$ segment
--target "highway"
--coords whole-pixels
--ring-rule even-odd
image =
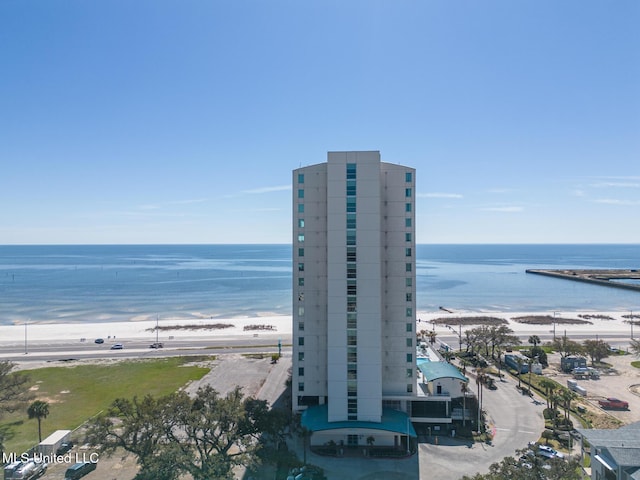
[[[26,354],[24,343],[10,343],[0,344],[0,360],[8,360],[14,362],[39,362],[64,361],[88,359],[135,358],[153,358],[173,356],[198,355],[211,355],[227,353],[277,353],[279,338],[266,337],[260,338],[234,338],[216,339],[211,337],[201,339],[175,340],[163,341],[164,347],[156,349],[149,347],[155,340],[129,339],[110,339],[101,344],[97,344],[92,341],[35,341],[27,343]],[[291,338],[284,335],[281,339],[282,351],[291,349]],[[123,343],[123,350],[112,350],[111,346],[116,343]]]

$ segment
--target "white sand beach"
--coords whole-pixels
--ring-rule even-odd
[[[559,320],[555,327],[556,335],[563,335],[566,330],[567,335],[588,338],[603,335],[624,338],[630,338],[631,326],[623,316],[630,313],[625,311],[607,312],[466,312],[448,313],[444,311],[435,312],[419,312],[416,330],[434,330],[441,336],[453,335],[453,329],[441,324],[435,326],[429,321],[438,318],[481,317],[495,317],[505,319],[512,330],[519,336],[536,334],[542,336],[547,336],[552,333],[553,325],[533,325],[519,323],[511,319],[516,317],[538,315],[555,317]],[[0,346],[25,342],[25,331],[29,342],[66,342],[83,339],[91,340],[97,338],[125,340],[130,339],[153,338],[156,324],[155,320],[124,322],[68,323],[28,323],[26,329],[24,324],[0,326]],[[261,337],[271,336],[288,338],[292,333],[292,317],[285,315],[269,315],[224,319],[162,319],[158,321],[161,339],[171,336],[175,339],[204,338],[225,338],[252,337],[257,334]],[[570,319],[583,319],[578,315],[605,316],[612,319],[586,318],[591,324],[566,324],[561,322]],[[200,328],[188,329],[166,329],[171,326],[192,326]],[[226,328],[201,328],[219,324],[233,325]],[[635,325],[636,336],[640,336],[640,326]],[[459,327],[454,327],[457,334]],[[462,330],[473,327],[462,327]]]

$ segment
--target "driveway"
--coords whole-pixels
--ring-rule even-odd
[[[499,462],[506,456],[514,456],[516,449],[527,447],[528,442],[538,440],[544,428],[543,410],[546,404],[540,398],[524,396],[516,388],[517,382],[507,377],[505,381],[497,382],[498,389],[493,391],[485,389],[483,396],[483,407],[487,413],[489,427],[495,435],[491,444],[464,442],[449,438],[438,438],[438,445],[433,437],[430,442],[419,444],[420,480],[430,480],[435,478],[443,480],[457,480],[466,475],[472,476],[476,473],[486,473],[492,463]],[[470,382],[475,389],[475,378],[470,376]]]

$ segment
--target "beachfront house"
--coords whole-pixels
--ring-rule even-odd
[[[640,421],[617,429],[576,429],[581,437],[581,464],[585,466],[585,457],[589,456],[590,462],[586,462],[589,466],[584,468],[585,475],[592,480],[640,480]]]

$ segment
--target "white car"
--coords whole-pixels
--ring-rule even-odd
[[[541,444],[538,448],[538,455],[548,458],[558,458],[562,459],[564,458],[564,454],[548,446],[542,445]]]

